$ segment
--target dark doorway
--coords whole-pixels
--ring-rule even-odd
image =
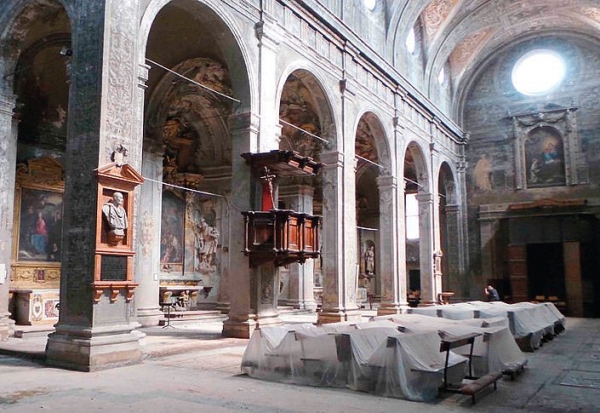
[[[563,248],[562,243],[546,243],[542,244],[527,244],[527,264],[528,282],[529,298],[532,300],[542,296],[546,299],[550,297],[556,297],[561,300],[566,300],[566,295],[564,265]]]

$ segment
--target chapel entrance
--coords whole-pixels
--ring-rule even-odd
[[[529,244],[526,246],[527,258],[528,288],[530,300],[557,300],[564,301],[566,296],[563,243],[544,243],[542,244]]]

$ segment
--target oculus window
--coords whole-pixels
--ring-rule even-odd
[[[366,8],[370,11],[373,11],[375,8],[377,4],[377,0],[363,0],[363,3]]]
[[[559,54],[551,50],[543,49],[537,49],[527,53],[520,58],[515,65],[512,72],[512,82],[515,88],[521,93],[528,96],[536,96],[541,95],[550,91],[559,85],[565,76],[566,69],[564,61]]]

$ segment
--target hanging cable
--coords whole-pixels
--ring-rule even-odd
[[[280,122],[291,127],[300,131],[308,135],[325,143],[327,144],[331,143],[326,139],[322,138],[312,133],[301,128],[282,119],[279,119]]]
[[[171,187],[204,195],[217,197],[226,198],[225,196],[218,194],[202,191],[197,190],[167,183],[166,183],[162,181],[155,180],[145,177],[143,178],[146,180],[152,182],[158,183],[162,185]]]
[[[367,227],[357,226],[356,228],[361,230],[370,231],[379,231],[379,229],[375,228],[371,228]]]
[[[386,169],[386,167],[382,165],[368,159],[359,155],[356,155],[355,153],[355,158],[357,158],[367,162],[375,166],[377,166],[382,169]]]
[[[206,86],[196,81],[178,73],[150,59],[146,58],[145,60],[150,63],[154,65],[187,81],[206,90],[237,103],[241,103],[241,101],[237,99],[217,91]]]

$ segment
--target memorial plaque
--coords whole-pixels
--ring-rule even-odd
[[[100,273],[101,277],[101,281],[127,281],[127,257],[125,256],[103,255],[101,258],[101,268]]]

